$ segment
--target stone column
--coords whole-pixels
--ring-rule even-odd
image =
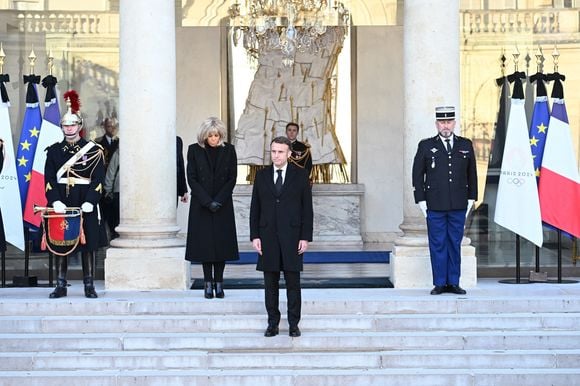
[[[412,165],[418,142],[422,139],[436,134],[434,108],[439,105],[456,105],[456,115],[460,112],[459,104],[460,100],[459,15],[459,0],[440,1],[436,0],[405,0],[404,5],[404,124],[404,184],[408,187],[404,191],[404,218],[400,228],[403,232],[403,236],[395,240],[391,262],[391,279],[396,288],[423,288],[432,286],[432,276],[425,220],[420,210],[414,202],[412,187]],[[461,286],[468,288],[476,286],[476,269],[475,248],[469,246],[468,240],[464,239],[462,250],[462,261]]]
[[[120,224],[117,230],[121,237],[113,240],[105,261],[105,284],[107,289],[187,289],[189,281],[189,264],[184,261],[183,240],[177,237],[178,227],[176,221],[176,85],[175,10],[173,2],[165,0],[150,0],[146,2],[120,0],[120,84],[119,121],[121,142],[120,149]]]

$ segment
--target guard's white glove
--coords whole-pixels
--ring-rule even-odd
[[[55,213],[65,213],[66,211],[66,206],[62,201],[58,200],[53,203],[53,208]]]
[[[88,202],[84,202],[81,206],[81,210],[86,213],[89,213],[93,211],[94,207],[94,206],[92,203]]]
[[[465,216],[467,218],[468,214],[469,216],[470,211],[472,208],[475,201],[476,200],[470,199],[469,198],[467,208]]]
[[[425,218],[427,217],[427,206],[426,201],[419,201],[418,204]]]

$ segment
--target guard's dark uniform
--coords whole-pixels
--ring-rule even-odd
[[[477,182],[476,161],[472,143],[469,139],[454,135],[452,151],[448,153],[439,135],[431,138],[425,139],[420,142],[414,160],[412,174],[415,202],[426,201],[427,205],[427,224],[434,286],[458,285],[460,273],[460,248],[464,230],[466,209],[468,204],[468,199],[477,200]]]
[[[99,233],[98,204],[103,192],[103,185],[105,176],[104,155],[102,147],[96,144],[69,168],[69,172],[65,174],[57,181],[57,172],[68,160],[82,149],[88,142],[81,137],[76,143],[70,144],[65,140],[50,146],[47,150],[47,158],[45,166],[45,191],[47,200],[50,206],[56,201],[61,201],[68,207],[80,207],[85,201],[94,205],[93,211],[89,213],[83,213],[83,228],[86,240],[86,245],[79,245],[78,249],[87,252],[97,251],[99,244]]]
[[[310,147],[302,142],[295,140],[297,141],[292,142],[291,149],[291,156],[289,161],[299,167],[307,170],[307,171],[310,176],[313,167],[312,158],[311,154]]]

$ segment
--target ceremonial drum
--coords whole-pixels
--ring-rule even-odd
[[[41,244],[41,250],[47,249],[54,254],[60,256],[64,256],[73,252],[79,244],[85,244],[85,239],[83,229],[83,221],[81,209],[76,207],[67,207],[65,213],[56,213],[53,208],[47,207],[35,207],[35,211],[41,211],[43,234]]]

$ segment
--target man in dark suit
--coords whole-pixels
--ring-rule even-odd
[[[310,146],[304,143],[297,140],[297,138],[299,131],[299,125],[293,122],[289,122],[286,126],[285,132],[288,139],[290,140],[291,144],[290,148],[291,152],[290,162],[298,166],[307,170],[309,177],[313,167],[311,151],[310,150]]]
[[[464,231],[465,219],[477,197],[477,182],[476,161],[472,143],[469,139],[454,135],[455,123],[455,107],[436,107],[436,124],[438,135],[420,141],[413,163],[412,176],[415,202],[419,205],[427,220],[428,235],[434,287],[430,294],[437,295],[446,292],[465,295],[466,291],[459,286],[461,255],[461,243]]]
[[[117,120],[114,118],[106,117],[103,122],[104,135],[96,139],[95,142],[101,145],[104,150],[105,158],[105,167],[107,167],[113,154],[118,148],[119,144],[119,140],[116,134],[118,129]]]
[[[250,236],[253,246],[259,252],[257,270],[263,271],[265,288],[265,303],[268,316],[268,326],[264,335],[270,337],[277,335],[279,331],[280,314],[279,307],[279,286],[280,272],[283,271],[286,284],[287,294],[289,333],[290,337],[299,337],[301,333],[298,325],[301,315],[301,300],[300,273],[303,268],[303,253],[307,250],[309,241],[312,241],[313,225],[312,194],[307,171],[288,162],[291,155],[290,142],[285,136],[272,139],[270,152],[273,165],[258,171],[254,183],[250,212]]]

